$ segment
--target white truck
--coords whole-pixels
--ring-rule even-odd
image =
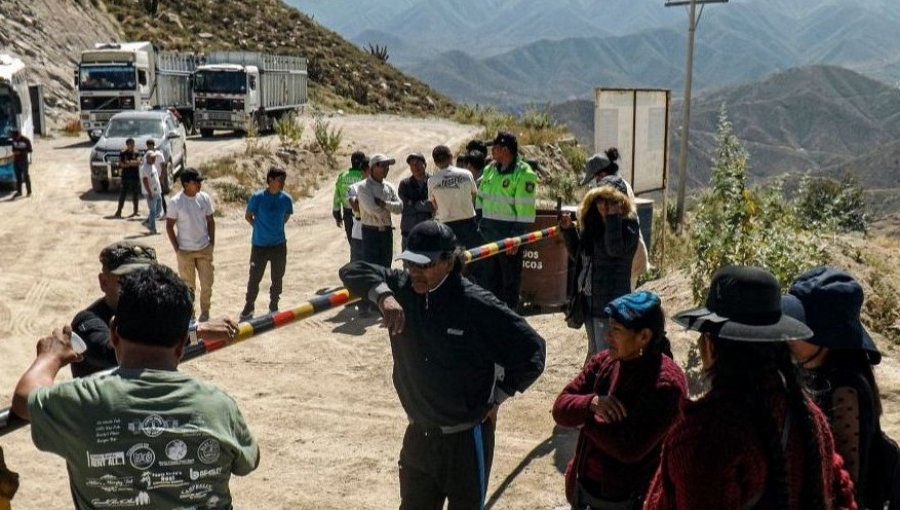
[[[110,118],[121,111],[175,108],[186,125],[190,130],[193,119],[193,106],[191,80],[196,64],[196,57],[191,53],[159,51],[149,42],[98,44],[92,49],[82,51],[79,66],[75,74],[81,125],[93,141],[98,140]]]
[[[272,130],[275,120],[287,113],[303,108],[307,103],[307,63],[306,58],[249,52],[221,51],[208,53],[194,73],[194,113],[195,125],[203,137],[212,136],[214,130],[233,130],[244,133],[251,125],[260,132]]]
[[[25,65],[21,60],[5,54],[0,54],[0,184],[16,183],[13,165],[11,134],[12,128],[18,128],[23,136],[33,139],[34,129],[34,122],[28,85],[25,76]]]

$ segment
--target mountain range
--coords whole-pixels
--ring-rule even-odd
[[[850,172],[868,189],[900,189],[900,90],[846,69],[830,66],[811,66],[780,72],[756,83],[725,88],[696,97],[692,102],[691,135],[688,178],[691,186],[706,185],[716,145],[715,136],[720,108],[724,105],[735,132],[750,154],[750,176],[762,179],[789,174],[794,178],[807,171],[815,174],[837,176]],[[552,113],[557,120],[566,124],[587,147],[593,147],[593,102],[579,100],[552,106]],[[675,105],[670,116],[670,173],[677,169],[681,116],[680,105]]]
[[[826,3],[816,8],[800,9],[785,2],[740,2],[710,6],[701,20],[695,47],[694,86],[699,91],[752,81],[774,72],[804,65],[827,64],[844,66],[890,83],[900,81],[900,38],[896,35],[900,17],[900,2],[886,3],[872,0],[859,3]],[[415,65],[400,65],[407,71],[459,101],[514,107],[528,102],[558,102],[574,98],[589,98],[594,87],[663,87],[679,93],[683,86],[686,51],[684,26],[665,26],[620,36],[580,37],[552,40],[540,40],[494,56],[479,57],[453,50]]]

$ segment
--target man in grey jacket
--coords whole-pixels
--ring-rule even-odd
[[[374,154],[370,160],[370,175],[357,189],[357,197],[360,211],[363,239],[363,260],[386,267],[390,267],[393,256],[393,230],[391,214],[400,214],[403,209],[403,205],[394,186],[384,180],[391,165],[395,163],[395,159],[387,157],[383,154]]]

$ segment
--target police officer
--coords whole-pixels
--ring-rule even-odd
[[[430,219],[416,226],[410,233],[407,250],[400,255],[408,270],[394,270],[360,261],[348,264],[339,271],[342,282],[354,294],[366,297],[379,306],[390,335],[394,364],[394,385],[409,420],[400,454],[399,467],[401,510],[440,510],[448,499],[450,509],[459,510],[483,508],[492,459],[497,407],[507,398],[528,388],[544,370],[545,342],[524,319],[505,306],[493,295],[462,277],[463,254],[450,227]],[[495,381],[495,364],[506,369],[503,381]]]
[[[350,204],[348,200],[348,190],[350,186],[364,178],[363,171],[369,165],[369,160],[364,153],[360,151],[356,151],[351,156],[351,167],[338,175],[335,184],[332,213],[338,227],[344,227],[348,243],[352,244],[353,212]]]
[[[477,202],[482,208],[481,233],[487,243],[526,233],[535,220],[535,204],[537,176],[531,167],[518,152],[518,144],[515,135],[501,130],[492,142],[492,152],[493,162],[485,168],[480,182]],[[517,308],[521,281],[523,252],[518,249],[494,257],[486,272],[486,285],[502,301],[513,309]]]

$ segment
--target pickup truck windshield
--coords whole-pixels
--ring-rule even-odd
[[[79,74],[80,78],[79,89],[83,91],[116,90],[134,90],[136,87],[136,76],[134,67],[130,65],[82,65],[79,69]]]
[[[161,138],[164,133],[163,125],[162,121],[155,119],[120,119],[111,119],[104,136],[107,138],[138,138],[148,136],[156,138]]]
[[[238,71],[206,71],[196,71],[194,89],[197,92],[225,93],[232,94],[245,94],[247,91],[247,84],[246,73]]]

